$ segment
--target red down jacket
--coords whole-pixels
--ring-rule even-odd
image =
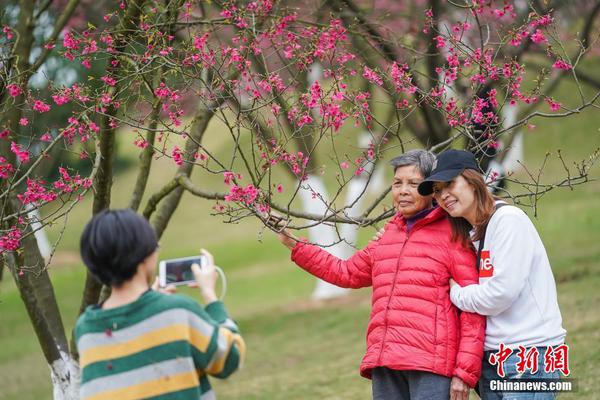
[[[370,242],[368,246],[345,261],[334,256],[317,246],[299,242],[292,251],[292,260],[308,272],[326,281],[342,287],[357,288],[372,286],[372,307],[367,333],[367,349],[360,368],[362,376],[370,378],[372,369],[381,366],[396,370],[414,370],[427,371],[448,377],[457,376],[473,388],[479,378],[482,364],[485,317],[476,314],[461,312],[451,304],[449,296],[449,278],[454,278],[461,286],[478,283],[474,252],[451,240],[451,227],[444,211],[438,207],[416,223],[408,235],[404,219],[400,214],[386,224],[383,238]]]

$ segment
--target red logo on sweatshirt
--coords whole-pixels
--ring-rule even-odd
[[[492,277],[493,275],[494,268],[492,264],[489,250],[482,250],[481,253],[481,257],[479,275],[480,278],[485,278]]]

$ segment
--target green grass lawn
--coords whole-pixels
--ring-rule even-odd
[[[346,298],[318,304],[309,300],[315,280],[291,263],[288,252],[269,231],[263,232],[255,220],[245,220],[237,224],[223,224],[219,217],[210,216],[212,203],[186,194],[161,241],[161,258],[190,255],[205,247],[214,254],[218,264],[224,268],[229,279],[229,289],[226,303],[233,317],[238,320],[248,346],[246,367],[230,380],[215,384],[220,399],[364,399],[370,397],[370,382],[359,376],[358,369],[365,347],[365,334],[370,308],[369,290],[356,291]],[[547,248],[558,284],[559,300],[571,350],[571,367],[580,391],[560,398],[594,398],[600,391],[600,379],[595,371],[600,365],[600,314],[597,309],[600,299],[600,182],[593,182],[573,189],[556,189],[540,201],[536,224]],[[0,287],[0,399],[28,400],[52,398],[49,373],[18,293],[9,276],[5,275]],[[541,164],[546,152],[560,148],[569,164],[586,156],[600,145],[600,119],[597,111],[589,110],[578,116],[560,120],[540,119],[533,121],[538,127],[526,136],[526,164],[534,169]],[[91,199],[85,199],[73,212],[56,256],[50,270],[65,323],[70,329],[74,323],[83,285],[84,269],[78,259],[78,238],[91,210]],[[130,170],[117,174],[113,191],[113,207],[127,206],[136,171]],[[157,190],[164,182],[158,179],[172,176],[175,167],[170,160],[161,159],[154,166],[163,173],[150,181],[149,192]],[[562,173],[561,162],[553,155],[542,179],[547,183]],[[208,135],[207,140],[214,151],[225,151],[216,135]],[[196,174],[194,180],[220,184],[222,178]],[[359,243],[363,246],[373,234],[373,229],[364,228]],[[567,88],[561,90],[568,100],[576,95]],[[122,132],[121,145],[133,140]],[[598,165],[591,174],[594,179],[600,178]],[[52,239],[58,237],[59,227],[50,231]]]

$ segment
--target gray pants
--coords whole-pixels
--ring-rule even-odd
[[[448,400],[450,395],[450,390],[451,378],[428,372],[420,371],[400,371],[394,370],[384,367],[379,367],[372,370],[372,388],[374,400]]]

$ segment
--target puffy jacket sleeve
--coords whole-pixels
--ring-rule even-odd
[[[372,241],[367,247],[355,253],[351,258],[344,260],[334,256],[325,250],[317,246],[301,242],[298,242],[292,251],[291,258],[296,264],[311,274],[317,277],[335,285],[346,288],[358,288],[371,286],[372,252],[377,245],[378,241]]]
[[[471,387],[474,387],[479,379],[481,371],[486,318],[478,314],[460,311],[460,338],[455,369],[453,375],[458,377]],[[476,267],[476,257],[473,251],[465,248],[459,243],[452,242],[450,250],[451,256],[451,266],[450,271],[452,278],[462,286],[476,284],[478,283],[478,273]]]

